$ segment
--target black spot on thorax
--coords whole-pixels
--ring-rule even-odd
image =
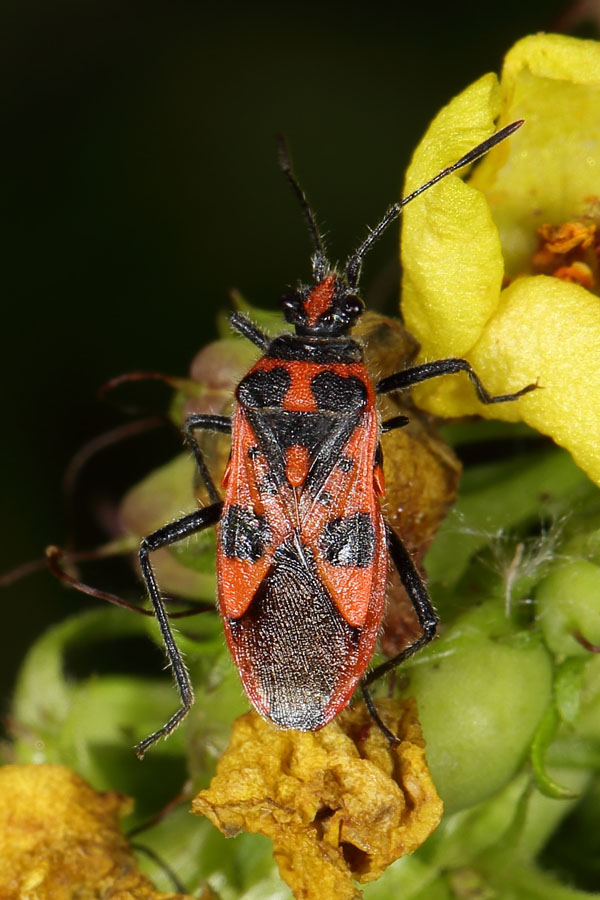
[[[236,393],[238,401],[245,407],[257,409],[282,407],[287,393],[291,384],[291,376],[284,367],[277,367],[269,370],[255,370],[244,377],[238,386]]]
[[[365,406],[367,399],[367,387],[361,379],[354,375],[343,376],[327,370],[314,376],[311,382],[311,389],[317,406],[320,410],[324,410],[347,414],[358,410]]]

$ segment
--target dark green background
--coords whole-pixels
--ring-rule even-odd
[[[95,401],[96,389],[112,375],[140,368],[183,374],[195,351],[212,336],[215,310],[228,307],[228,290],[235,286],[258,305],[274,305],[283,289],[308,274],[309,242],[298,210],[276,164],[275,135],[287,134],[298,173],[328,237],[333,259],[346,257],[397,195],[410,154],[436,110],[480,74],[500,68],[503,54],[521,35],[554,28],[565,3],[546,0],[451,5],[398,3],[393,14],[378,3],[260,5],[61,0],[28,3],[11,0],[0,12],[0,89],[2,112],[2,376],[3,392],[2,531],[0,572],[40,554],[46,544],[64,542],[70,526],[60,480],[68,461],[86,439],[124,420]],[[8,687],[28,644],[47,624],[91,602],[41,572],[0,593],[3,629],[0,679]],[[87,546],[100,537],[93,524],[97,511],[177,446],[175,439],[150,435],[109,451],[89,467],[78,498],[77,536]],[[397,240],[396,227],[370,256],[362,286],[369,302],[382,304]]]

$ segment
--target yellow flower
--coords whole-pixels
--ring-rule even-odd
[[[600,484],[600,298],[593,292],[599,264],[561,257],[554,268],[535,266],[550,253],[571,250],[577,243],[588,255],[600,222],[600,43],[553,35],[535,35],[519,41],[507,55],[500,83],[491,73],[471,85],[438,114],[415,153],[406,177],[407,194],[503,125],[524,118],[524,127],[494,150],[479,165],[467,184],[451,175],[405,209],[402,242],[403,282],[403,311],[406,323],[421,345],[420,361],[456,356],[468,359],[488,390],[495,394],[509,393],[535,381],[541,388],[512,403],[482,406],[465,374],[430,381],[414,391],[417,404],[443,417],[477,414],[513,421],[522,420],[567,448],[590,477]],[[546,242],[540,257],[540,234]]]

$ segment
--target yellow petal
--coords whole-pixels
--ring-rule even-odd
[[[427,358],[465,354],[475,342],[496,305],[503,275],[503,265],[499,237],[484,196],[452,174],[406,207],[402,231],[402,261],[403,267],[402,308],[406,325],[418,340]],[[486,75],[458,96],[438,114],[414,155],[406,176],[405,194],[423,184],[486,138],[495,130],[494,121],[500,110],[500,95],[495,75]]]
[[[474,413],[512,421],[521,419],[569,450],[578,464],[596,483],[600,482],[600,300],[580,286],[545,276],[519,278],[501,294],[498,310],[469,354],[469,359],[488,390],[495,394],[511,392],[537,380],[540,388],[516,401],[487,407],[477,402],[472,386],[463,374],[430,382],[426,400],[427,408],[443,417]]]
[[[509,95],[512,86],[523,70],[528,69],[536,76],[566,81],[581,85],[600,84],[600,47],[598,42],[555,34],[538,34],[525,37],[516,43],[506,55],[502,76],[503,90]]]
[[[486,157],[476,169],[469,183],[483,191],[489,203],[493,218],[500,232],[507,273],[513,277],[528,270],[528,263],[537,244],[537,229],[546,222],[557,224],[590,213],[597,215],[600,192],[600,43],[555,35],[538,35],[521,40],[507,55],[501,81],[503,104],[501,124],[521,117],[526,122],[519,132],[506,142],[506,157],[501,166],[493,153]]]
[[[484,407],[477,400],[465,375],[435,380],[419,386],[414,395],[420,406],[445,417],[474,413],[515,421],[521,418],[569,449],[580,466],[600,483],[599,405],[600,300],[582,287],[546,277],[519,277],[505,292],[499,291],[504,263],[511,277],[528,274],[539,227],[545,223],[558,224],[588,213],[598,218],[600,207],[600,44],[554,35],[538,35],[522,40],[508,53],[499,89],[493,76],[485,76],[461,94],[437,116],[414,157],[406,181],[410,191],[466,151],[462,141],[465,125],[476,125],[470,146],[485,138],[495,118],[498,126],[523,117],[525,126],[485,157],[466,186],[452,176],[415,201],[406,209],[402,241],[403,307],[406,323],[421,343],[421,361],[458,355],[469,360],[487,388],[493,394],[513,392],[536,380],[541,388],[516,402]],[[475,188],[481,191],[474,200],[470,192]]]

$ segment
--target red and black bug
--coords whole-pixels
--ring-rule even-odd
[[[379,504],[384,490],[380,434],[408,423],[403,415],[381,423],[376,408],[376,395],[404,389],[428,378],[466,371],[482,403],[512,401],[536,387],[532,384],[510,395],[490,396],[466,360],[451,358],[412,367],[372,384],[364,364],[361,345],[348,334],[365,307],[356,292],[364,255],[407,203],[447,175],[479,158],[523,124],[517,122],[505,127],[400,202],[392,206],[339,273],[329,266],[313,213],[292,172],[285,146],[281,145],[280,164],[300,202],[314,243],[312,286],[302,286],[281,298],[285,318],[296,330],[270,339],[242,314],[231,315],[231,328],[252,341],[264,353],[236,388],[237,407],[232,419],[214,415],[191,415],[183,426],[212,503],[156,531],[141,542],[140,564],[181,699],[181,707],[164,726],[137,745],[140,758],[157,739],[172,732],[193,704],[193,689],[174,638],[149,559],[149,553],[218,523],[218,601],[227,641],[248,696],[260,714],[282,728],[317,731],[345,707],[360,682],[371,713],[392,740],[392,736],[378,718],[366,686],[417,651],[434,638],[438,620],[421,577],[401,541],[385,521]],[[389,563],[396,567],[413,605],[423,633],[401,652],[365,676],[382,623]],[[232,453],[223,479],[224,497],[221,501],[193,433],[199,429],[232,434]]]

